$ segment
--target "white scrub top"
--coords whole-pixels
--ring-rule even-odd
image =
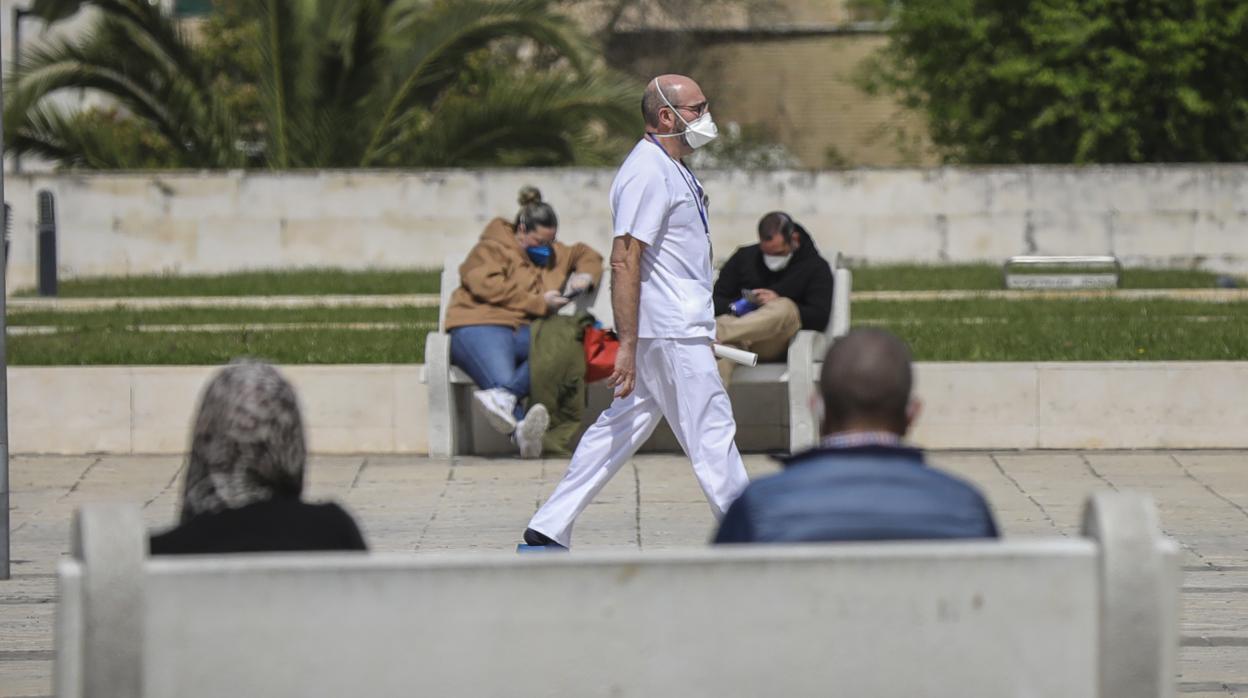
[[[705,201],[701,186],[693,173],[673,159],[655,142],[644,137],[634,148],[617,173],[610,191],[614,236],[628,235],[648,245],[642,254],[638,338],[714,338],[715,322],[712,295],[711,247]]]

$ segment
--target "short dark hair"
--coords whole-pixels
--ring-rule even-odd
[[[646,126],[651,127],[659,127],[659,112],[662,107],[666,106],[656,88],[656,83],[653,79],[647,86],[643,92],[641,103],[641,112]]]
[[[786,212],[774,211],[763,216],[760,220],[758,226],[758,233],[760,240],[769,240],[777,234],[781,234],[787,238],[791,236],[795,229],[795,224],[793,220]]]
[[[854,422],[874,424],[903,436],[908,427],[907,412],[913,382],[911,353],[904,341],[883,329],[859,327],[836,341],[828,351],[822,366],[820,387],[825,409],[824,433],[835,433]]]

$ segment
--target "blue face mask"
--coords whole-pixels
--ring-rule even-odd
[[[536,265],[540,267],[544,267],[548,265],[553,255],[553,249],[549,244],[537,246],[529,246],[525,248],[527,254],[530,260]]]

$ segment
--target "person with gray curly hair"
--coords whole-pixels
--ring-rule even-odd
[[[150,538],[152,555],[275,551],[366,550],[366,545],[354,519],[340,506],[332,503],[312,504],[301,501],[306,463],[306,445],[301,414],[294,389],[276,368],[265,363],[246,361],[229,365],[218,372],[204,390],[195,422],[187,461],[178,527]]]

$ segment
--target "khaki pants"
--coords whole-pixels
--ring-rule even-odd
[[[716,317],[717,329],[716,342],[758,353],[760,361],[777,361],[785,358],[790,341],[802,327],[797,305],[790,299],[781,297],[743,316],[724,315]],[[729,385],[736,363],[725,359],[719,359],[718,369],[725,386]]]

